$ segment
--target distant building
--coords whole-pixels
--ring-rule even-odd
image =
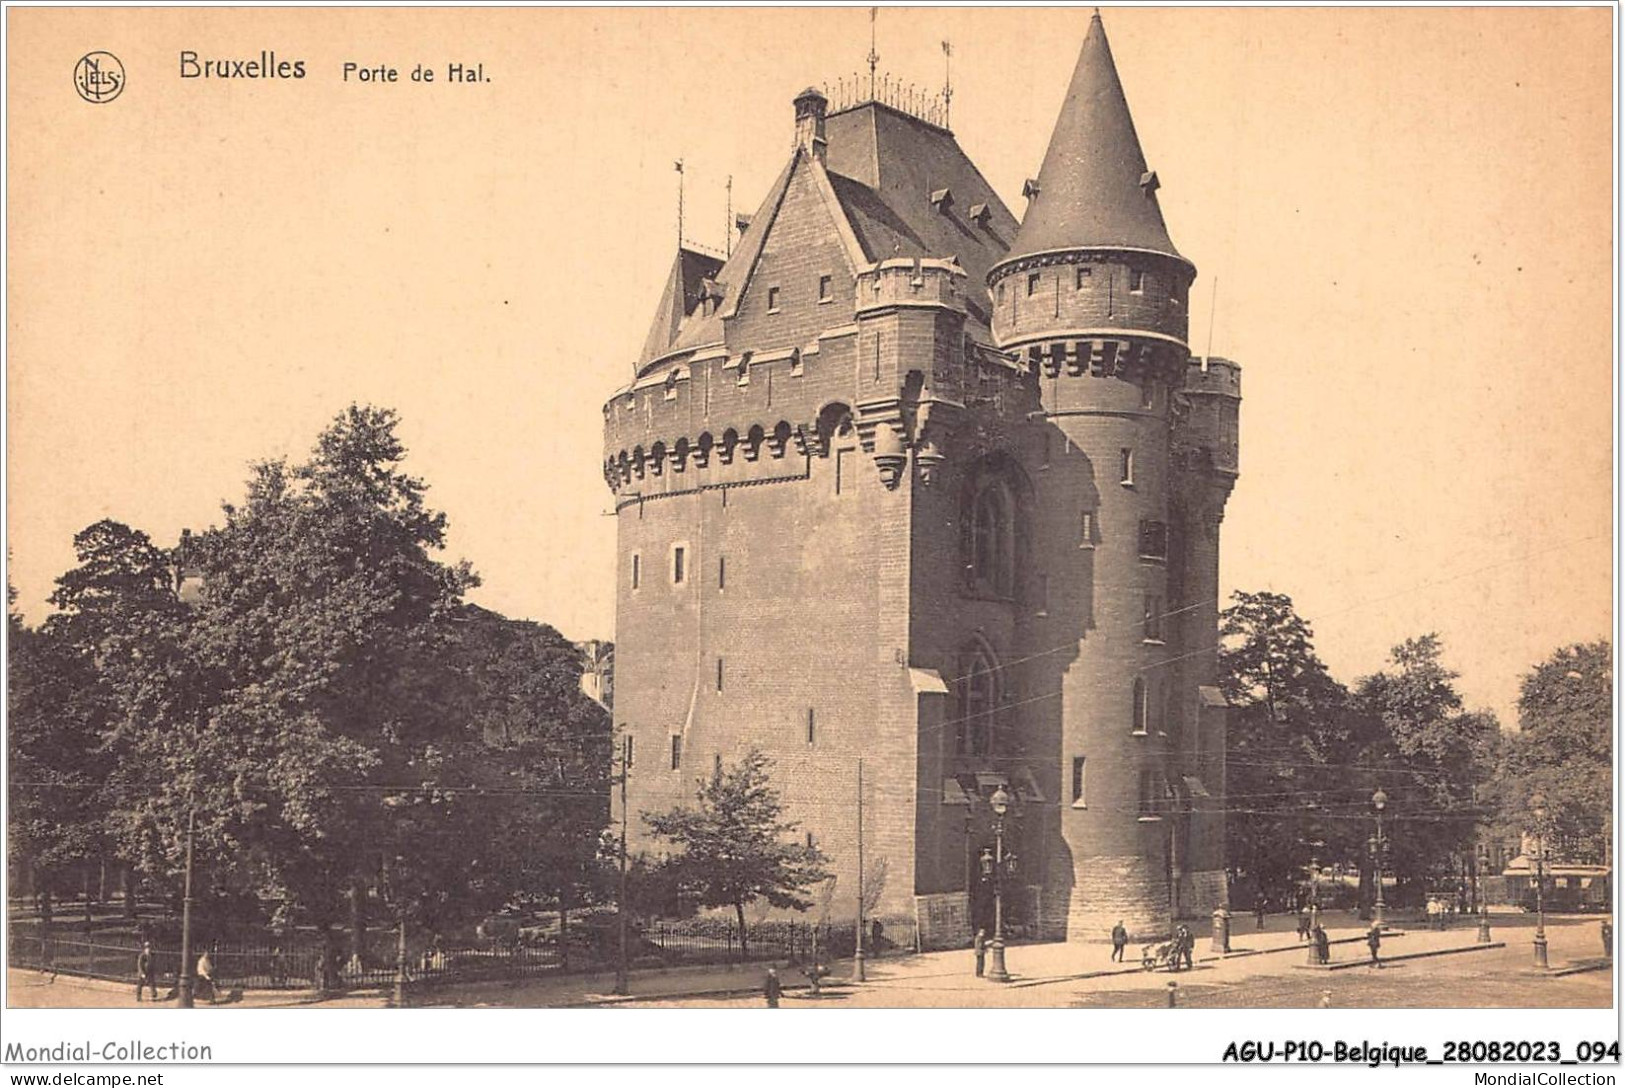
[[[612,705],[613,687],[614,643],[603,640],[592,639],[574,644],[582,654],[583,666],[581,677],[581,689],[587,696],[607,709]]]
[[[856,909],[858,761],[863,761],[865,855],[887,865],[878,913],[916,916],[925,946],[963,943],[992,913],[979,858],[993,837],[988,796],[1002,785],[1016,798],[1005,840],[1018,859],[1007,915],[1030,933],[1102,941],[1117,921],[1146,934],[1224,902],[1225,702],[1216,685],[1219,529],[1238,470],[1239,367],[1225,360],[1191,358],[1186,315],[1195,268],[1172,243],[1097,13],[1020,222],[936,116],[871,99],[835,110],[817,89],[795,97],[793,151],[726,261],[684,247],[677,255],[633,381],[605,404],[606,476],[618,512],[616,721],[634,742],[627,797],[634,814],[692,800],[696,781],[755,746],[769,754],[790,815],[833,860],[837,914]],[[633,818],[633,848],[653,845]]]

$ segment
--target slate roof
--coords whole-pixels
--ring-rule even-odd
[[[1148,170],[1098,11],[1091,21],[1037,181],[1037,187],[1009,254],[1012,259],[1056,250],[1091,247],[1144,249],[1179,256],[1166,229],[1155,193],[1157,180]]]
[[[723,266],[723,261],[713,256],[681,246],[676,255],[640,356],[640,362],[646,362],[667,351],[676,338],[681,324],[699,303],[703,284],[706,279],[714,279]]]

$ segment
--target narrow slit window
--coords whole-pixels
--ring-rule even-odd
[[[1072,769],[1072,802],[1075,807],[1085,807],[1086,795],[1086,756],[1077,756],[1073,758]]]
[[[631,588],[635,590],[640,588],[641,572],[641,558],[639,554],[635,553],[631,557]]]
[[[1121,448],[1120,453],[1120,483],[1125,486],[1132,486],[1134,482],[1134,451],[1130,448]]]
[[[1092,510],[1084,510],[1081,515],[1081,533],[1080,546],[1086,548],[1094,548],[1096,543],[1097,535],[1096,513]]]
[[[1049,611],[1049,575],[1040,573],[1037,577],[1037,616],[1047,616]]]
[[[718,562],[718,587],[721,591],[726,588],[726,561],[725,557],[719,557]]]
[[[716,663],[716,689],[719,693],[724,690],[724,658],[718,657]]]
[[[713,758],[713,779],[720,780],[722,776],[723,766],[722,755],[719,753],[714,753]]]
[[[1148,702],[1145,681],[1141,678],[1136,678],[1133,683],[1132,696],[1132,733],[1136,735],[1145,735],[1148,731]]]
[[[818,287],[818,298],[820,302],[828,302],[832,300],[832,277],[828,275],[819,276]]]
[[[680,545],[673,547],[672,560],[672,578],[673,584],[682,585],[686,576],[686,550],[684,546]]]
[[[809,707],[806,713],[806,743],[812,746],[816,741],[816,723],[815,708]]]
[[[679,769],[681,764],[682,744],[682,739],[681,735],[673,734],[670,739],[670,769],[674,771]]]
[[[1129,291],[1133,294],[1142,294],[1144,290],[1145,273],[1141,270],[1131,270],[1129,273]]]
[[[779,306],[780,288],[776,286],[770,286],[768,289],[768,312],[778,312]]]
[[[1092,279],[1092,268],[1085,266],[1079,266],[1076,271],[1076,289],[1082,289],[1088,286]]]
[[[1146,595],[1144,599],[1144,640],[1148,642],[1162,642],[1162,597],[1154,595]]]
[[[1038,288],[1041,277],[1039,273],[1032,273],[1028,275],[1027,284],[1027,295],[1031,296],[1035,294]]]

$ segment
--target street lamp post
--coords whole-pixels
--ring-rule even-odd
[[[1010,976],[1006,970],[1002,901],[1002,885],[1005,862],[1003,839],[1003,824],[1010,798],[1005,789],[1001,785],[992,795],[990,802],[994,815],[993,827],[995,836],[994,856],[991,860],[995,903],[995,919],[994,934],[990,943],[991,963],[986,977],[993,982],[1010,982]],[[984,869],[989,859],[984,858]]]
[[[1383,813],[1388,800],[1386,793],[1379,787],[1372,796],[1372,802],[1375,812],[1374,864],[1375,876],[1374,924],[1379,930],[1385,927],[1384,911],[1385,907],[1383,881],[1383,863],[1386,846],[1383,829]]]
[[[1479,923],[1478,927],[1477,942],[1483,944],[1491,943],[1491,934],[1487,906],[1483,886],[1483,871],[1488,863],[1488,850],[1480,845],[1477,856],[1478,860],[1475,875],[1475,897],[1478,902]]]
[[[181,962],[177,982],[178,1007],[194,1008],[194,991],[191,958],[191,924],[193,897],[192,893],[195,822],[195,804],[189,806],[186,844],[181,945]]]
[[[1545,932],[1544,901],[1543,893],[1545,852],[1544,845],[1544,826],[1546,815],[1545,799],[1542,793],[1536,792],[1530,799],[1531,814],[1535,817],[1536,849],[1535,855],[1537,923],[1534,941],[1535,965],[1543,970],[1549,967],[1547,940]]]

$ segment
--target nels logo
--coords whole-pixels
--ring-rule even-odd
[[[77,92],[84,100],[93,104],[109,103],[120,95],[125,85],[125,73],[123,65],[115,55],[104,51],[93,51],[82,57],[74,68],[74,82]]]

